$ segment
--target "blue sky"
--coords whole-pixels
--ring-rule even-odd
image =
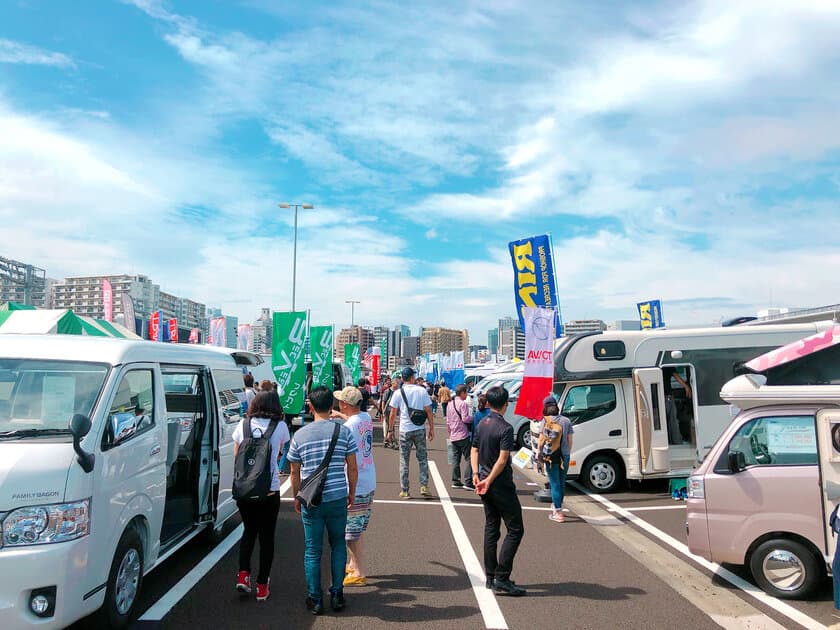
[[[563,318],[632,319],[637,301],[660,297],[667,322],[699,325],[773,305],[811,306],[840,301],[839,264],[840,112],[840,4],[832,0],[584,3],[493,1],[404,3],[231,1],[95,0],[73,3],[18,0],[0,7],[0,253],[45,267],[51,276],[132,272],[149,274],[166,290],[207,302],[250,321],[262,306],[290,307],[292,218],[277,201],[310,202],[317,208],[300,215],[297,305],[312,308],[314,323],[349,324],[348,299],[358,299],[358,323],[467,327],[479,343],[497,318],[514,312],[507,241],[546,231],[553,235]]]

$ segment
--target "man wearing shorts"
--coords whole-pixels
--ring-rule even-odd
[[[333,414],[345,420],[345,424],[355,440],[358,449],[356,453],[358,472],[358,477],[353,504],[349,509],[345,534],[348,552],[348,561],[343,586],[366,586],[366,574],[363,561],[363,553],[362,536],[369,524],[376,483],[376,474],[373,456],[373,421],[368,413],[359,409],[363,399],[361,391],[357,387],[348,386],[334,395],[339,402],[339,411]]]

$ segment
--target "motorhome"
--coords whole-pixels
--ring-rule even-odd
[[[234,463],[232,433],[239,422],[243,391],[242,365],[256,364],[256,355],[216,348],[66,335],[7,335],[0,342],[0,628],[62,628],[98,610],[98,627],[120,627],[129,623],[145,576],[199,533],[218,534],[225,520],[237,511],[231,492]]]
[[[613,331],[576,335],[559,340],[555,348],[554,392],[559,401],[561,413],[571,419],[575,429],[574,446],[568,473],[571,478],[578,477],[590,489],[597,492],[612,492],[623,486],[625,480],[688,476],[694,466],[708,451],[732,419],[729,406],[719,396],[722,385],[734,376],[744,363],[773,349],[830,327],[832,322],[817,323],[640,331]]]
[[[829,517],[840,499],[840,326],[780,349],[747,364],[747,373],[728,382],[719,395],[740,411],[688,481],[686,532],[690,551],[713,562],[747,565],[756,583],[769,594],[782,598],[804,598],[816,589],[828,573],[837,541],[830,528]]]

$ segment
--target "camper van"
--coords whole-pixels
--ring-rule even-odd
[[[588,488],[597,492],[612,492],[623,486],[625,480],[687,476],[732,420],[729,407],[719,396],[722,385],[735,376],[743,364],[773,349],[831,327],[831,322],[818,323],[642,331],[615,331],[577,335],[559,340],[555,348],[554,394],[558,397],[561,413],[571,419],[575,430],[574,448],[568,473],[571,478],[579,477]]]
[[[236,510],[231,491],[234,464],[232,434],[240,419],[240,401],[243,395],[242,365],[256,364],[256,355],[206,347],[64,335],[10,335],[0,338],[0,628],[62,628],[94,612],[100,616],[98,627],[122,627],[130,622],[144,576],[202,531],[212,537]]]
[[[690,551],[714,562],[747,565],[758,587],[779,598],[806,598],[825,578],[838,540],[830,533],[829,517],[840,498],[840,326],[816,336],[761,357],[745,366],[748,374],[737,377],[724,386],[720,396],[740,411],[688,481],[686,529]]]

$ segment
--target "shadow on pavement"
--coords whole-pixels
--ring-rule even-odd
[[[606,601],[628,600],[633,596],[648,594],[645,590],[633,587],[619,587],[613,588],[594,583],[578,582],[559,582],[547,584],[520,584],[529,591],[527,597],[550,597],[561,596]]]

